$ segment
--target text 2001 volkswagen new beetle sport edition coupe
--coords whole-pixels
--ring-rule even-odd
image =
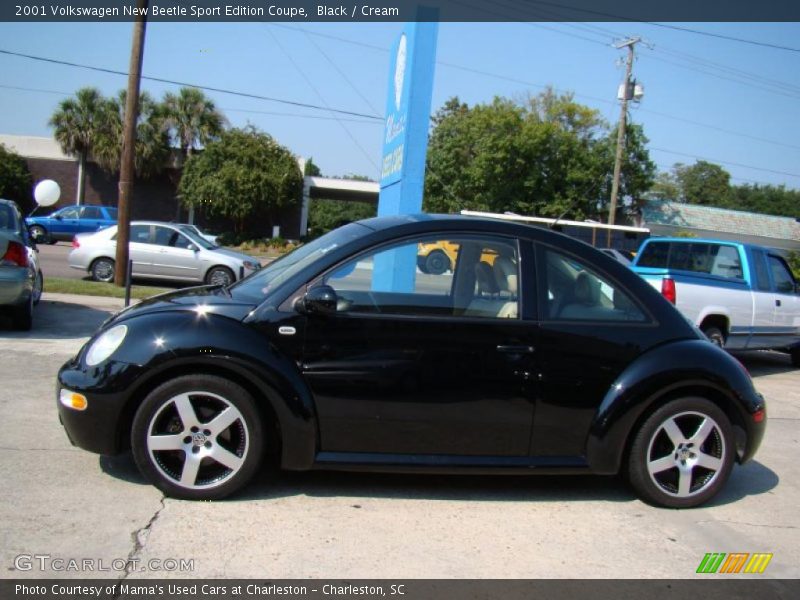
[[[690,507],[707,501],[724,486],[735,461],[746,462],[757,450],[765,430],[766,407],[743,366],[709,342],[651,286],[620,263],[585,244],[550,231],[512,223],[466,217],[422,215],[378,218],[348,224],[302,247],[234,285],[193,288],[153,297],[110,318],[58,375],[58,409],[72,443],[91,451],[110,455],[130,448],[142,473],[170,497],[216,500],[237,491],[251,479],[266,456],[275,457],[284,470],[347,469],[489,473],[625,473],[643,500],[668,507]],[[458,248],[451,269],[435,274],[417,269],[418,248],[425,243]]]

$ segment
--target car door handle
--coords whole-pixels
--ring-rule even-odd
[[[781,301],[780,299],[776,299],[775,301],[775,305],[778,307],[782,306],[781,305]]]
[[[528,345],[504,345],[502,344],[497,346],[497,352],[516,354],[533,354],[535,351],[535,347]]]

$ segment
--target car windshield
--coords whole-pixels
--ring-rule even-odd
[[[16,214],[12,206],[2,203],[4,204],[0,204],[0,230],[19,232],[20,228],[17,219]]]
[[[229,288],[231,293],[234,297],[240,297],[246,300],[260,303],[270,292],[320,258],[343,245],[367,234],[371,230],[357,223],[350,223],[297,248],[245,279]]]
[[[190,226],[181,226],[179,230],[194,243],[200,247],[208,250],[213,249],[219,247],[205,239],[197,233],[196,229]]]

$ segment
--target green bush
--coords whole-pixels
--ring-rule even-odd
[[[314,199],[310,201],[308,225],[308,239],[313,239],[347,223],[376,216],[378,208],[373,204],[368,202],[322,199]]]

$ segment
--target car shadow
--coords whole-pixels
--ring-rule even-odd
[[[412,500],[511,502],[529,501],[536,502],[585,502],[589,501],[622,502],[636,501],[636,496],[622,477],[589,475],[465,475],[409,474],[321,471],[294,472],[282,471],[266,465],[244,489],[226,502],[248,502],[297,496]],[[715,499],[705,506],[719,506],[739,501],[746,497],[768,493],[778,485],[779,477],[771,470],[755,460],[746,465],[736,467],[725,487]],[[140,474],[130,453],[113,457],[100,457],[100,467],[106,473],[120,480],[139,485],[148,485],[147,480]]]
[[[76,339],[90,336],[115,310],[90,307],[76,304],[43,299],[34,309],[33,318],[33,325],[30,331],[15,331],[11,317],[5,314],[0,315],[0,335],[11,338],[54,339]]]
[[[746,368],[753,378],[770,375],[791,372],[799,369],[793,366],[789,355],[785,353],[773,351],[756,351],[750,352],[732,353]]]

